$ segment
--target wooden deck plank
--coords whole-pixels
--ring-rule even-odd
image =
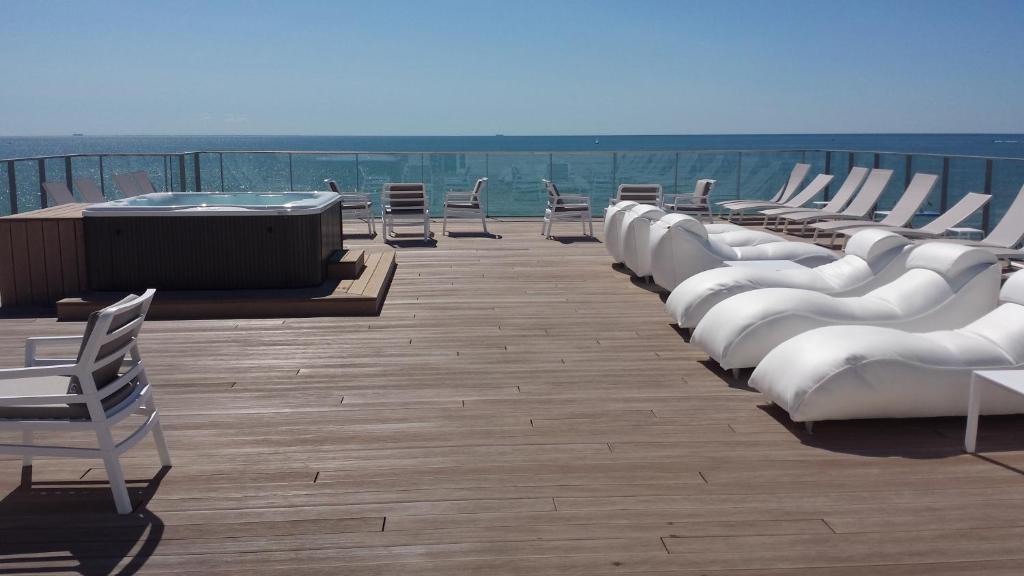
[[[491,223],[501,239],[443,236],[435,246],[402,245],[397,268],[380,239],[348,239],[350,247],[367,250],[367,277],[337,285],[346,298],[365,300],[387,287],[388,300],[377,316],[154,321],[147,324],[141,343],[176,466],[162,473],[150,438],[122,458],[138,513],[116,517],[101,462],[38,458],[31,487],[22,486],[19,459],[0,455],[0,550],[6,572],[179,573],[242,576],[305,574],[389,575],[640,574],[799,576],[1017,574],[1024,562],[1024,417],[986,417],[980,440],[994,451],[978,457],[961,453],[962,418],[821,423],[812,437],[729,375],[710,370],[669,324],[661,299],[612,267],[601,243],[543,240],[537,221]],[[82,323],[58,323],[50,318],[0,318],[0,367],[20,365],[24,336],[81,334]],[[55,433],[53,441],[79,445],[89,438]]]

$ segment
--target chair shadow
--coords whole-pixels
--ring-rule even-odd
[[[397,234],[390,237],[384,235],[384,242],[390,246],[399,247],[426,247],[433,248],[437,246],[437,240],[434,233],[431,231],[429,240],[424,239],[422,233],[407,233]]]
[[[558,236],[552,235],[550,238],[563,244],[584,243],[601,243],[601,240],[593,236],[587,235],[578,235]]]
[[[963,446],[965,427],[965,417],[906,418],[902,419],[867,419],[822,421],[814,424],[813,433],[808,432],[803,423],[793,422],[783,408],[773,404],[758,406],[806,445],[838,453],[877,458],[899,457],[910,459],[931,459],[946,458],[965,454]],[[1024,470],[1011,464],[999,462],[997,454],[1001,452],[1016,452],[1024,450],[1024,415],[984,416],[979,431],[978,448],[984,452],[973,456],[1023,475]]]
[[[163,520],[145,508],[170,469],[166,466],[142,486],[130,482],[128,489],[136,509],[129,515],[117,515],[107,481],[84,481],[32,482],[32,467],[22,467],[21,484],[0,501],[0,574],[41,574],[59,571],[74,571],[87,575],[136,574],[154,553],[165,532]]]
[[[449,231],[444,234],[451,238],[479,238],[500,239],[504,236],[495,233],[479,231]]]
[[[343,237],[344,240],[352,239],[355,240],[371,240],[377,238],[379,234],[375,233],[371,234],[367,233],[359,233],[355,234],[345,233]]]

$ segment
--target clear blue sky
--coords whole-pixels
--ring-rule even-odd
[[[809,0],[444,1],[179,1],[5,0],[0,9],[0,134],[338,134],[342,135],[659,134],[825,132],[1024,132],[1024,0]]]

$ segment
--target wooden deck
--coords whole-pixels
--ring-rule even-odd
[[[689,575],[907,575],[1022,574],[1024,562],[1024,418],[983,418],[978,457],[961,453],[963,419],[820,423],[809,437],[749,388],[702,363],[704,355],[686,344],[669,324],[659,297],[611,266],[602,244],[590,241],[544,241],[537,222],[492,224],[499,237],[440,237],[437,247],[399,248],[400,265],[380,317],[249,320],[157,321],[147,323],[142,344],[176,466],[162,472],[149,439],[128,453],[125,461],[138,506],[135,516],[117,517],[98,462],[41,460],[34,467],[31,488],[23,485],[19,461],[0,460],[0,573],[162,573],[218,575],[590,575],[667,573]],[[82,326],[43,319],[1,319],[0,366],[19,366],[24,336],[80,334]]]

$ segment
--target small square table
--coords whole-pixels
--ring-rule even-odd
[[[965,439],[965,451],[973,454],[976,450],[976,442],[978,422],[981,402],[981,387],[986,386],[998,386],[1015,393],[1024,396],[1024,369],[1006,369],[1004,370],[988,370],[974,371],[971,379],[968,403],[967,420]]]
[[[755,268],[775,270],[777,271],[799,269],[806,269],[807,267],[795,262],[788,260],[750,260],[748,261],[724,261],[724,264],[731,267],[744,268]]]

